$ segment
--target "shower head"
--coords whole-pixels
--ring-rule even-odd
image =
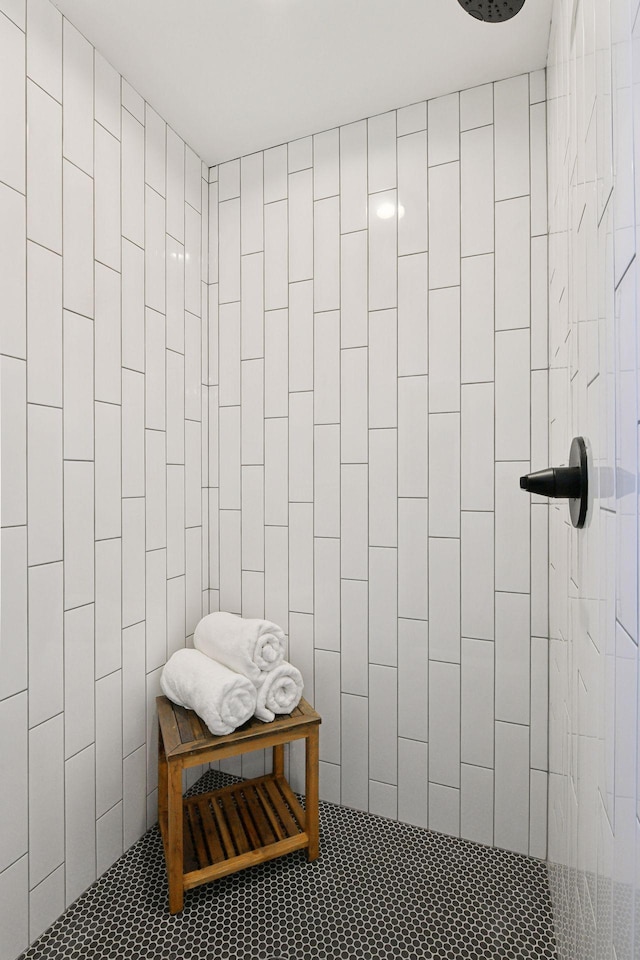
[[[508,20],[515,16],[523,7],[525,0],[458,0],[463,9],[476,19],[487,22],[500,22]]]

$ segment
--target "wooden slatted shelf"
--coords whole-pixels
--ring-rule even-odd
[[[293,712],[268,724],[253,719],[230,735],[218,737],[212,735],[197,715],[174,704],[163,696],[157,699],[159,723],[159,819],[168,871],[170,913],[182,910],[184,890],[299,849],[307,849],[308,860],[318,857],[318,730],[321,719],[304,699]],[[182,768],[265,747],[273,748],[273,773],[189,798],[182,798]],[[302,809],[284,775],[284,743],[301,738],[306,740],[306,810]]]

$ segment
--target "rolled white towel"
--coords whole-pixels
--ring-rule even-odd
[[[270,672],[265,674],[262,683],[258,689],[255,716],[262,721],[269,722],[274,720],[276,714],[289,714],[298,704],[302,696],[303,688],[303,681],[301,673],[296,667],[285,661]]]
[[[209,657],[242,674],[252,681],[256,687],[260,686],[264,673],[272,670],[284,661],[286,640],[282,629],[274,623],[259,619],[247,619],[225,612],[217,612],[205,616],[198,624],[194,633],[194,647]]]
[[[229,734],[248,720],[254,713],[256,706],[256,689],[250,680],[206,656],[198,650],[185,648],[174,653],[164,667],[160,682],[162,692],[171,700],[178,705],[195,711],[204,721],[213,735]]]

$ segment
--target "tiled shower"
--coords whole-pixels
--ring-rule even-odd
[[[219,610],[276,621],[287,634],[289,658],[305,676],[305,696],[321,714],[320,795],[324,801],[467,841],[548,862],[559,957],[632,959],[640,947],[635,931],[637,858],[638,435],[634,160],[637,148],[637,0],[555,0],[547,67],[416,102],[238,157],[201,157],[49,0],[0,0],[1,573],[0,700],[0,960],[15,959],[157,822],[156,698],[164,662],[191,639],[200,616]],[[572,435],[589,441],[593,497],[586,531],[572,530],[565,505],[521,492],[520,475],[565,461]],[[268,770],[269,759],[257,752],[221,763],[220,776],[254,777]],[[304,790],[303,752],[292,747],[286,766],[294,790]]]

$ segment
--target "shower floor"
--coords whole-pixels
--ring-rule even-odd
[[[446,836],[326,802],[320,802],[320,859],[309,864],[301,851],[186,892],[183,914],[169,916],[163,850],[157,827],[150,830],[66,911],[21,957],[25,960],[117,960],[350,960],[402,960],[468,958],[535,960],[555,960],[556,954],[546,865],[533,859]],[[237,780],[229,775],[209,771],[189,792],[204,792]]]

